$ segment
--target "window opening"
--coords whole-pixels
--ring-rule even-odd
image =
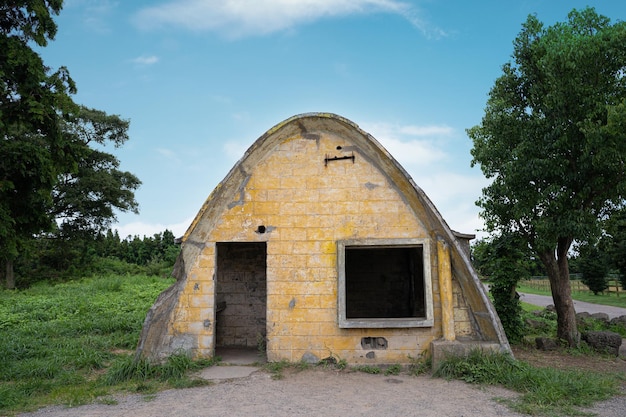
[[[339,327],[419,327],[432,326],[432,300],[429,247],[426,239],[393,239],[384,241],[372,240],[343,241],[338,243],[339,309]]]

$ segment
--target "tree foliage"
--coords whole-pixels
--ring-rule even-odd
[[[115,209],[122,211],[138,211],[133,192],[141,183],[134,175],[119,170],[119,161],[112,155],[101,150],[108,142],[120,147],[127,139],[128,121],[74,103],[71,97],[77,89],[66,68],[62,67],[55,71],[45,66],[41,58],[31,47],[32,42],[43,47],[54,38],[57,28],[52,16],[59,13],[63,2],[59,0],[16,0],[0,4],[0,156],[0,263],[6,267],[4,273],[9,289],[15,285],[13,265],[19,253],[27,250],[33,237],[43,234],[47,237],[68,237],[77,233],[96,233],[105,229],[115,220]]]
[[[28,45],[30,41],[44,47],[57,31],[51,15],[59,13],[63,1],[31,1],[4,2],[0,7],[0,153],[3,157],[0,161],[0,252],[5,261],[11,261],[17,254],[20,240],[40,231],[49,229],[53,223],[46,213],[51,201],[50,192],[60,170],[67,169],[73,165],[73,160],[67,155],[59,121],[75,108],[70,96],[75,90],[75,85],[65,67],[52,72],[46,67],[38,54]]]
[[[607,277],[610,270],[610,262],[608,257],[605,252],[600,249],[597,244],[590,243],[586,243],[577,247],[578,255],[578,267],[579,271],[582,275],[581,281],[596,295],[605,291],[608,287]]]
[[[600,243],[601,247],[606,253],[610,261],[611,266],[619,272],[622,288],[626,289],[626,208],[614,212],[604,223],[604,234],[601,239]]]
[[[114,155],[101,151],[102,147],[111,143],[117,148],[128,140],[127,131],[130,123],[115,115],[107,115],[105,112],[80,106],[79,111],[68,120],[63,122],[63,132],[69,148],[77,162],[76,170],[61,173],[52,191],[52,206],[49,214],[56,219],[60,226],[61,235],[70,237],[78,231],[87,231],[100,232],[106,230],[116,218],[114,209],[138,213],[138,205],[134,197],[134,192],[141,183],[133,174],[119,170],[119,161]]]
[[[494,302],[494,306],[509,340],[513,342],[521,340],[524,333],[524,324],[522,320],[522,307],[516,290],[518,282],[523,279],[529,278],[532,264],[526,242],[520,239],[519,235],[501,235],[487,240],[483,239],[473,247],[474,265],[481,274],[489,278],[489,286]]]
[[[557,336],[575,346],[579,339],[569,285],[568,252],[574,239],[584,241],[599,233],[599,222],[621,204],[626,194],[626,78],[626,22],[611,24],[609,19],[596,13],[592,8],[570,11],[567,21],[546,28],[535,16],[529,16],[514,42],[513,61],[503,65],[503,73],[492,87],[481,124],[467,131],[473,142],[473,164],[479,164],[484,174],[494,181],[485,189],[479,202],[488,230],[505,234],[516,233],[525,240],[541,260],[550,279],[558,320]]]
[[[94,275],[114,274],[118,275],[139,274],[165,276],[169,275],[180,251],[180,246],[176,244],[174,234],[169,230],[149,236],[128,236],[122,239],[117,232],[109,229],[104,232],[96,233],[77,233],[70,239],[66,239],[44,235],[26,242],[23,249],[23,256],[17,259],[15,266],[17,273],[16,286],[22,288],[27,287],[38,281],[57,281]]]

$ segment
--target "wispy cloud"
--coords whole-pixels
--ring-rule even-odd
[[[169,26],[181,27],[194,31],[212,31],[230,38],[263,35],[286,30],[321,19],[361,14],[370,14],[383,13],[399,15],[405,19],[428,37],[439,37],[446,34],[423,19],[419,10],[412,4],[399,0],[227,0],[171,0],[163,4],[142,9],[135,15],[135,22],[140,28],[148,29]]]
[[[152,55],[142,55],[138,57],[137,57],[132,60],[133,63],[140,65],[151,65],[156,64],[159,60],[160,59],[156,56]]]
[[[179,164],[181,163],[181,159],[178,154],[174,151],[170,149],[164,148],[156,148],[156,152],[160,155],[166,159],[171,163]]]
[[[246,144],[238,141],[228,141],[223,144],[223,150],[227,156],[229,158],[234,161],[238,161],[244,154],[245,152],[251,144],[250,143]]]
[[[98,33],[107,34],[112,31],[110,21],[113,17],[115,11],[119,4],[119,1],[115,0],[66,0],[64,3],[64,9],[79,7],[83,8],[83,14],[82,18],[83,24],[91,30]]]
[[[396,125],[385,123],[372,123],[360,125],[367,131],[375,137],[403,166],[418,165],[422,167],[429,166],[436,162],[440,162],[446,158],[446,153],[442,150],[441,146],[437,144],[437,140],[443,138],[451,136],[454,132],[452,128],[444,125],[440,126],[432,125],[423,126],[409,125]]]

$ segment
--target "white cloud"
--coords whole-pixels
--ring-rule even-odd
[[[135,222],[132,222],[114,227],[118,232],[120,238],[124,239],[129,236],[133,237],[138,235],[141,239],[145,236],[150,237],[157,233],[161,233],[167,229],[171,231],[177,237],[183,236],[187,229],[191,224],[193,217],[190,217],[178,223],[169,224],[155,223],[147,223],[139,221]]]
[[[478,173],[457,174],[446,171],[446,166],[438,167],[427,174],[423,174],[418,178],[414,177],[416,182],[423,190],[440,212],[450,227],[454,230],[465,233],[476,233],[479,237],[485,234],[477,231],[484,228],[484,222],[479,216],[480,208],[475,205],[482,193],[482,189],[488,185],[490,181]],[[412,172],[408,173],[413,176]]]
[[[245,151],[249,148],[250,144],[248,143],[243,143],[235,141],[229,141],[224,143],[223,149],[227,156],[233,160],[233,161],[237,161],[244,155]]]
[[[339,17],[357,14],[383,13],[400,15],[427,36],[439,37],[445,35],[443,31],[432,27],[422,19],[418,10],[408,2],[396,0],[194,0],[171,0],[161,5],[144,8],[135,16],[135,22],[139,27],[147,29],[164,26],[176,26],[195,31],[213,31],[232,38],[267,34],[282,31],[323,18]]]
[[[414,126],[411,125],[407,126],[402,126],[396,129],[401,133],[412,136],[449,136],[454,133],[454,129],[448,126],[426,125],[428,126]]]
[[[156,148],[157,153],[171,162],[175,164],[179,164],[181,163],[181,159],[176,152],[170,149],[164,148]]]
[[[137,57],[132,60],[133,63],[141,65],[151,65],[156,64],[159,60],[160,59],[156,56],[152,55],[146,56],[147,55],[142,55],[138,57]]]
[[[446,159],[446,154],[437,143],[434,139],[441,139],[453,135],[455,130],[447,126],[417,126],[409,125],[401,126],[384,123],[361,124],[361,126],[372,135],[407,169],[412,165],[418,165],[422,167],[428,166]]]

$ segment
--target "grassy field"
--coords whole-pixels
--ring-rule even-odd
[[[579,301],[587,302],[596,304],[607,305],[626,308],[626,291],[616,286],[615,282],[611,283],[610,289],[601,294],[595,295],[590,291],[579,281],[571,281],[572,289],[572,298]],[[525,293],[543,295],[551,295],[550,288],[548,280],[526,280],[519,283],[517,290],[518,292]]]
[[[108,276],[52,285],[43,283],[22,291],[0,290],[0,401],[0,415],[17,410],[35,409],[44,404],[60,404],[75,405],[93,401],[97,397],[102,398],[121,387],[105,383],[106,369],[113,365],[126,361],[135,348],[140,330],[147,311],[161,291],[171,285],[174,280],[145,276]]]

